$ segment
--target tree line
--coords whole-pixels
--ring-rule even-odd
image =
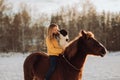
[[[4,0],[0,0],[0,52],[20,52],[39,51],[46,51],[45,39],[48,25],[45,25],[45,23],[54,23],[58,24],[61,29],[63,28],[67,30],[69,34],[70,40],[74,39],[78,34],[80,30],[83,30],[92,31],[97,39],[102,43],[103,43],[108,50],[112,51],[116,51],[120,50],[120,31],[119,33],[120,27],[120,12],[107,12],[105,11],[101,12],[97,12],[95,6],[89,1],[91,0],[85,0],[85,2],[83,3],[78,3],[72,6],[69,6],[61,7],[60,10],[55,13],[52,13],[51,17],[46,14],[41,13],[36,20],[32,18],[30,8],[26,5],[21,5],[20,10],[19,12],[15,13],[12,12],[12,7],[9,7]],[[81,6],[81,10],[80,8]]]

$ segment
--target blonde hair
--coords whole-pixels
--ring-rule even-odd
[[[54,37],[52,31],[54,27],[58,27],[58,25],[54,23],[53,23],[51,24],[50,24],[48,28],[47,35],[50,40],[53,39],[54,39]]]

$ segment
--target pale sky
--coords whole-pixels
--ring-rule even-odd
[[[36,14],[39,14],[40,12],[51,13],[56,11],[59,10],[60,6],[64,6],[71,5],[75,3],[77,3],[81,1],[84,1],[82,0],[6,0],[8,1],[14,5],[14,11],[16,11],[18,7],[18,6],[21,2],[24,3],[25,3],[30,6],[28,7],[31,7],[32,11]],[[116,12],[120,12],[120,0],[91,0],[96,7],[96,9],[99,13],[100,12],[104,10],[105,11]]]

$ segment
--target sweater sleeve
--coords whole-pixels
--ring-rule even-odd
[[[57,46],[56,48],[53,43],[47,38],[46,41],[47,48],[49,53],[50,52],[49,54],[57,55],[63,52],[63,49],[62,48]],[[57,44],[56,43],[56,45],[57,45]]]

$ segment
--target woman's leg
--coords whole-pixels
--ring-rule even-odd
[[[45,77],[47,79],[45,80],[50,80],[51,76],[53,73],[55,69],[57,62],[57,56],[50,56],[50,66],[48,71]]]

